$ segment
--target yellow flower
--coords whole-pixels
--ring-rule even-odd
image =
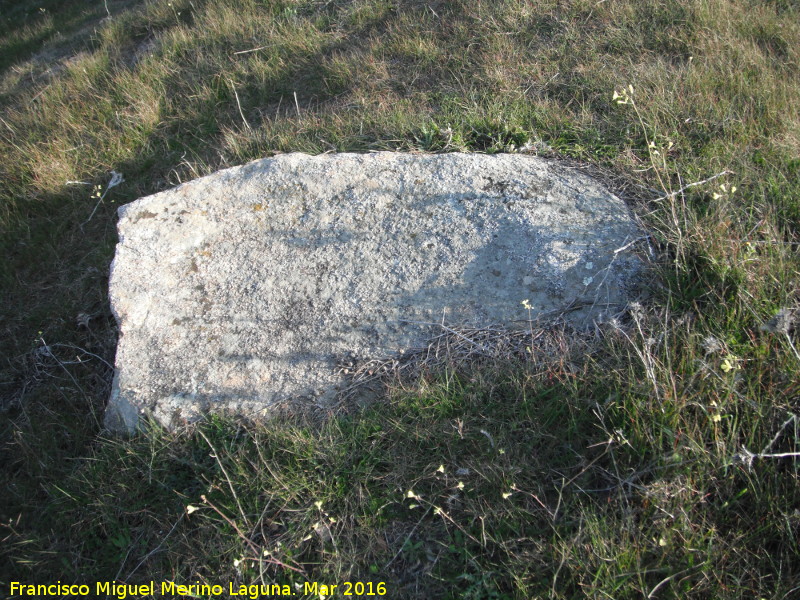
[[[723,360],[721,365],[721,369],[726,373],[739,368],[738,364],[739,358],[732,354],[728,354]]]
[[[611,99],[619,104],[627,104],[632,103],[630,96],[632,96],[634,92],[632,85],[628,85],[628,90],[623,89],[622,92],[615,90]]]

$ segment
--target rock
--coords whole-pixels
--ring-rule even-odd
[[[525,155],[431,154],[374,153],[370,154],[282,155],[222,171],[120,207],[119,242],[109,278],[111,304],[120,328],[115,378],[105,424],[114,431],[135,431],[142,414],[149,414],[169,428],[197,420],[210,411],[256,419],[298,400],[328,407],[348,380],[339,367],[349,361],[388,356],[425,343],[443,321],[446,326],[527,326],[529,317],[570,308],[569,316],[578,325],[619,309],[631,292],[640,262],[629,248],[614,252],[642,236],[623,202],[585,174]]]

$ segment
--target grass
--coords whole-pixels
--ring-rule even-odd
[[[290,585],[303,583],[386,582],[388,597],[539,598],[794,598],[800,591],[798,449],[798,337],[800,214],[800,22],[797,2],[745,0],[582,1],[242,0],[107,1],[0,2],[0,405],[0,482],[0,590],[14,581],[34,583],[111,581]],[[106,295],[118,205],[219,168],[284,151],[517,151],[521,149],[580,162],[607,178],[648,224],[657,256],[652,299],[585,337],[566,331],[549,332],[560,351],[502,363],[460,364],[391,386],[382,402],[316,423],[288,417],[253,428],[213,419],[192,432],[168,433],[156,428],[129,440],[108,440],[99,432],[117,336]],[[126,177],[98,203],[94,185],[105,191],[113,169]],[[634,105],[612,99],[632,84]],[[730,171],[704,185],[685,186]]]

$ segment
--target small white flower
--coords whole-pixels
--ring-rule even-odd
[[[715,337],[710,335],[705,337],[702,343],[703,348],[706,354],[714,353],[720,351],[723,347],[720,341]]]

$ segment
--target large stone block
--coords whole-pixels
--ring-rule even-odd
[[[293,401],[329,404],[347,380],[338,367],[345,358],[384,357],[425,343],[433,324],[527,326],[528,317],[569,307],[571,318],[587,322],[626,303],[640,262],[625,246],[642,235],[622,202],[594,180],[573,169],[525,155],[429,154],[375,153],[376,154],[283,155],[228,169],[120,207],[119,240],[110,278],[110,301],[120,327],[114,386],[106,417],[107,427],[119,431],[134,431],[142,413],[149,413],[169,428],[194,420],[211,411],[258,418]],[[521,304],[524,299],[534,308],[531,313]]]

